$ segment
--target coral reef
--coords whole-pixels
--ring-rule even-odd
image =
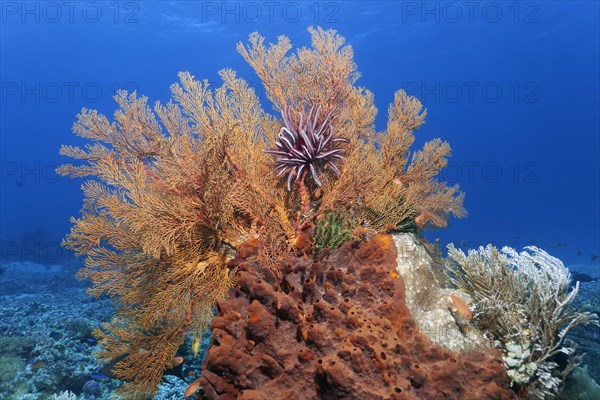
[[[585,353],[582,363],[586,365],[588,373],[596,382],[600,382],[600,351],[600,346],[598,346],[598,341],[600,337],[600,325],[591,326],[577,327],[568,334],[567,338],[574,341],[578,344],[578,351]],[[571,306],[577,309],[585,309],[595,314],[600,315],[600,281],[593,281],[580,283],[578,295]],[[600,265],[591,263],[584,265],[569,266],[569,271],[588,274],[594,276],[600,273]],[[572,286],[576,283],[572,281]]]
[[[374,126],[376,111],[372,93],[355,85],[359,75],[350,46],[334,31],[309,28],[313,45],[288,56],[291,45],[285,35],[267,47],[259,33],[252,34],[248,45],[238,44],[238,51],[256,71],[281,121],[263,111],[254,90],[231,70],[221,70],[222,85],[213,89],[206,81],[200,82],[188,73],[180,73],[180,84],[172,85],[173,102],[148,107],[146,98],[120,91],[115,99],[120,107],[112,121],[95,111],[83,109],[73,129],[76,134],[92,142],[85,147],[63,146],[60,153],[80,161],[79,166],[65,164],[56,171],[66,176],[90,178],[83,186],[85,199],[81,217],[72,219],[74,225],[64,244],[87,260],[78,277],[91,279],[95,286],[88,292],[94,296],[109,295],[119,304],[114,318],[94,333],[103,349],[98,355],[104,362],[114,362],[114,374],[127,382],[118,393],[131,399],[151,397],[187,333],[198,338],[212,316],[211,307],[235,285],[236,272],[227,264],[241,244],[252,240],[258,249],[255,262],[272,269],[277,277],[291,252],[309,254],[312,250],[312,233],[316,222],[328,212],[335,214],[343,226],[350,225],[357,238],[368,238],[378,233],[412,224],[420,228],[446,226],[449,216],[464,217],[463,196],[458,186],[449,186],[437,179],[451,152],[448,144],[436,138],[424,144],[424,149],[410,153],[415,131],[424,123],[425,112],[418,100],[399,90],[389,108],[386,131],[377,133]]]
[[[0,361],[0,399],[38,400],[51,398],[52,394],[62,391],[69,391],[79,396],[88,381],[97,381],[102,392],[97,398],[105,396],[119,385],[116,381],[111,382],[101,375],[102,365],[98,364],[92,353],[97,347],[96,341],[91,337],[91,325],[97,325],[113,313],[114,309],[108,300],[91,301],[78,281],[65,280],[70,283],[76,282],[77,287],[66,287],[61,283],[58,291],[56,284],[30,284],[26,294],[2,294],[0,298],[0,347],[2,354]],[[21,275],[13,274],[12,269],[1,280],[10,280]],[[90,395],[81,398],[91,399]],[[78,306],[72,307],[75,302]]]
[[[42,272],[28,262],[21,262],[22,270],[13,262],[7,268],[7,272],[0,277],[0,288],[13,280],[23,280],[34,274],[59,276],[61,279],[46,279],[42,276],[28,281],[27,291],[19,294],[0,292],[0,400],[46,400],[67,391],[75,395],[78,400],[109,399],[111,395],[122,383],[110,374],[108,366],[100,364],[93,355],[99,348],[90,331],[114,314],[114,307],[108,298],[96,299],[86,295],[84,285],[67,273],[50,271]],[[190,352],[185,352],[185,369],[187,373],[183,378],[164,375],[158,387],[156,400],[179,400],[187,385],[199,376],[199,371],[205,352],[211,341],[210,331],[205,331],[201,340],[196,359]],[[192,346],[189,338],[184,347],[186,351]]]
[[[490,245],[469,251],[468,255],[449,244],[448,251],[453,262],[448,263],[449,276],[454,284],[473,298],[474,320],[480,327],[494,336],[497,347],[502,350],[506,368],[513,383],[526,389],[528,398],[535,399],[552,399],[558,396],[568,375],[581,361],[581,355],[575,354],[576,344],[565,338],[576,326],[589,325],[598,325],[598,316],[587,311],[573,309],[571,306],[579,291],[579,282],[572,288],[569,270],[558,260],[539,248],[527,247],[520,253],[507,246],[500,251]]]
[[[568,378],[565,389],[560,395],[559,400],[600,400],[600,386],[589,374],[587,365],[584,367],[579,367],[575,368]]]
[[[197,398],[218,399],[281,399],[285,398],[322,399],[509,399],[514,397],[502,364],[493,357],[496,351],[461,353],[451,352],[433,343],[417,329],[406,304],[403,280],[396,273],[396,248],[390,235],[378,235],[368,242],[360,241],[345,244],[331,257],[295,257],[281,267],[281,276],[252,259],[253,252],[247,250],[244,256],[239,254],[231,263],[238,271],[238,285],[229,292],[229,298],[218,302],[218,313],[211,326],[215,342],[208,351],[200,381],[204,393]]]

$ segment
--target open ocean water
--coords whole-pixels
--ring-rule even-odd
[[[61,144],[86,145],[70,131],[77,115],[84,107],[111,116],[116,108],[113,96],[121,89],[147,96],[150,104],[169,101],[171,84],[178,81],[178,72],[185,71],[214,85],[219,84],[218,70],[232,68],[254,88],[264,109],[276,115],[256,74],[235,49],[255,31],[274,43],[281,34],[289,37],[294,48],[310,45],[309,26],[335,30],[352,46],[361,76],[356,84],[373,92],[378,113],[375,123],[378,131],[386,129],[387,108],[398,88],[419,99],[427,110],[426,124],[415,132],[414,148],[420,148],[426,141],[439,137],[451,143],[452,156],[439,178],[464,190],[467,218],[451,218],[447,228],[424,232],[426,238],[444,248],[448,242],[467,250],[491,243],[498,247],[538,246],[560,260],[582,281],[576,304],[600,314],[600,3],[596,1],[200,1],[1,1],[0,8],[0,399],[51,399],[68,390],[78,399],[106,399],[121,383],[92,355],[100,347],[91,331],[113,316],[115,305],[107,298],[94,299],[84,293],[90,282],[75,279],[84,262],[60,244],[71,228],[70,217],[79,217],[83,202],[82,180],[59,176],[55,168],[69,160],[58,154]],[[590,326],[576,329],[570,336],[586,354],[582,363],[590,378],[588,389],[571,387],[568,399],[600,399],[600,327]],[[156,399],[182,399],[185,388],[201,374],[202,357],[212,338],[205,332],[197,356],[191,355],[189,339],[181,346],[186,357],[178,373],[165,373]]]

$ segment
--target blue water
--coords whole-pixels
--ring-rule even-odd
[[[82,106],[111,115],[115,107],[111,97],[117,88],[137,89],[152,101],[169,99],[169,85],[176,81],[178,71],[189,71],[197,77],[218,83],[217,70],[228,67],[236,70],[260,90],[257,77],[235,51],[235,45],[256,30],[273,42],[280,33],[288,35],[296,47],[310,44],[306,27],[316,25],[336,29],[353,47],[362,77],[358,83],[374,91],[379,112],[378,127],[384,129],[387,105],[400,87],[419,97],[429,111],[426,125],[418,132],[416,145],[438,136],[450,142],[454,151],[445,178],[461,185],[466,194],[467,219],[451,221],[448,229],[434,233],[445,242],[509,244],[516,248],[534,242],[569,263],[586,263],[599,253],[600,227],[599,60],[598,2],[491,2],[468,6],[458,2],[324,2],[276,3],[166,2],[148,1],[107,3],[95,2],[67,6],[57,2],[2,2],[2,50],[1,223],[2,236],[14,237],[42,226],[58,239],[69,229],[68,217],[77,213],[81,203],[80,183],[54,175],[54,167],[63,161],[57,154],[62,143],[80,143],[69,130]]]
[[[256,87],[266,110],[271,110],[256,76],[234,48],[256,30],[270,41],[285,33],[296,47],[309,45],[309,25],[335,29],[352,45],[362,78],[357,83],[374,92],[379,113],[377,127],[384,130],[387,106],[400,87],[421,99],[428,111],[427,123],[417,132],[415,148],[437,136],[451,143],[453,154],[444,178],[460,185],[466,196],[467,219],[451,220],[448,228],[429,233],[429,238],[470,247],[491,243],[519,248],[532,243],[594,276],[600,275],[598,255],[600,251],[600,44],[599,3],[594,1],[504,2],[338,1],[309,2],[131,1],[116,2],[2,1],[0,33],[1,110],[0,133],[0,233],[3,262],[21,258],[44,265],[67,264],[75,261],[57,244],[70,228],[69,217],[78,215],[82,203],[81,182],[57,176],[53,169],[66,160],[57,155],[61,144],[84,144],[70,130],[76,115],[84,106],[110,116],[116,107],[112,99],[116,89],[135,89],[153,101],[167,102],[178,71],[189,71],[198,78],[218,83],[218,70],[231,67]]]

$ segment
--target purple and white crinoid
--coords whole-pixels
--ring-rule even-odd
[[[278,166],[274,169],[278,177],[287,173],[287,190],[291,191],[292,182],[300,180],[309,171],[315,183],[320,187],[322,183],[316,170],[327,165],[339,176],[340,172],[333,159],[345,159],[342,155],[343,149],[331,146],[337,142],[348,143],[347,139],[333,137],[332,110],[328,113],[320,124],[318,123],[321,107],[312,106],[305,117],[302,112],[298,112],[298,123],[294,121],[291,108],[285,105],[281,113],[284,125],[280,130],[276,144],[276,149],[269,149],[264,151],[277,157]]]

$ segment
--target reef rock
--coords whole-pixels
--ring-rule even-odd
[[[466,318],[460,314],[453,303],[452,296],[456,296],[467,304],[471,303],[471,297],[462,291],[444,288],[437,278],[432,269],[433,261],[422,244],[418,242],[414,235],[406,233],[393,236],[397,251],[397,257],[396,270],[403,280],[405,288],[406,304],[420,332],[428,337],[433,342],[449,350],[458,352],[477,351],[484,351],[491,347],[489,342],[477,328]]]
[[[251,252],[245,251],[246,260],[238,256],[231,265],[238,268],[238,283],[226,299],[218,303],[218,313],[211,325],[214,341],[207,353],[200,382],[203,388],[200,398],[213,399],[362,399],[509,399],[513,397],[505,370],[494,351],[462,353],[452,352],[434,343],[426,336],[420,333],[406,304],[404,282],[395,269],[398,255],[392,236],[380,235],[367,242],[346,243],[331,257],[293,257],[277,274],[252,260]]]

